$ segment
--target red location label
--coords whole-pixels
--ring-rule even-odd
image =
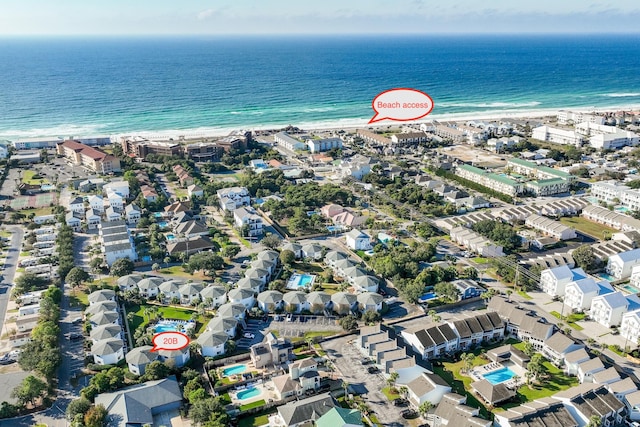
[[[395,88],[383,92],[377,95],[372,102],[372,108],[376,113],[368,123],[372,123],[385,120],[400,121],[406,121],[417,120],[430,114],[434,107],[433,99],[424,92],[415,89],[405,88]]]
[[[179,332],[171,331],[169,332],[164,332],[154,335],[153,340],[153,347],[151,351],[154,352],[161,350],[179,350],[184,348],[188,346],[190,341],[189,337],[183,333]]]

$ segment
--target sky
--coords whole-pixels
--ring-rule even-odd
[[[318,1],[299,0],[2,0],[0,7],[0,36],[69,35],[209,35],[253,34],[393,34],[492,33],[620,33],[639,32],[640,4],[637,0],[538,0],[534,1],[494,0],[327,0]]]

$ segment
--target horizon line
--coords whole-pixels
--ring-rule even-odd
[[[277,33],[268,32],[262,33],[119,33],[115,34],[99,33],[45,33],[23,34],[19,33],[11,34],[0,33],[0,39],[13,38],[78,38],[82,37],[99,38],[182,38],[203,37],[222,38],[226,37],[241,38],[264,37],[379,37],[412,37],[421,36],[425,37],[434,36],[444,37],[467,36],[582,36],[640,36],[640,30],[635,31],[579,32],[429,32],[398,32],[382,33],[348,32],[325,33],[321,32]]]

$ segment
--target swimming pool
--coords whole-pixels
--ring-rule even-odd
[[[621,287],[628,292],[635,294],[640,293],[640,289],[639,289],[634,286],[628,284]]]
[[[180,332],[184,332],[195,327],[195,322],[178,320],[160,320],[154,327],[154,333],[171,332],[176,331]]]
[[[419,299],[420,302],[426,302],[437,298],[437,294],[434,293],[434,292],[430,292],[421,296]]]
[[[157,212],[152,215],[156,218],[162,218],[163,216],[163,214],[161,212]]]
[[[614,277],[608,274],[604,273],[599,273],[598,276],[599,277],[606,280],[610,282],[611,282],[618,280]]]
[[[328,226],[326,227],[329,232],[338,232],[343,230],[343,226],[339,225],[334,225],[336,226]]]
[[[224,376],[228,376],[240,374],[246,372],[247,368],[248,367],[244,364],[241,364],[226,368],[222,371],[223,375]]]
[[[170,241],[175,239],[175,236],[172,234],[170,233],[165,235],[166,239]]]
[[[312,285],[315,280],[316,275],[302,274],[293,274],[289,280],[287,284],[287,289],[295,289],[304,288]]]
[[[615,207],[614,209],[616,212],[625,213],[629,212],[629,209],[627,207],[621,206],[617,206],[619,207]]]
[[[162,228],[167,228],[168,226],[168,222],[166,221],[162,221],[158,223],[159,227]]]
[[[483,375],[483,377],[493,385],[499,384],[509,380],[517,374],[510,369],[506,367]]]
[[[240,400],[244,400],[258,396],[261,394],[261,390],[255,387],[251,387],[240,391],[236,394],[237,399]]]

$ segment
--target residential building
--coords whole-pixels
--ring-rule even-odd
[[[391,141],[395,144],[415,144],[425,142],[427,142],[430,138],[426,133],[422,131],[418,132],[414,131],[407,131],[409,132],[404,132],[391,135]]]
[[[572,130],[566,130],[552,127],[545,125],[543,125],[532,129],[532,138],[543,141],[551,142],[564,145],[572,145],[579,148],[582,144],[582,138],[579,134]]]
[[[101,150],[72,140],[68,140],[57,144],[57,153],[65,157],[70,162],[75,165],[82,166],[92,171],[103,174],[109,174],[121,171],[119,159],[112,155],[108,154]]]
[[[362,414],[359,410],[339,407],[334,407],[315,421],[315,427],[354,427],[363,426],[362,418]]]
[[[217,191],[217,195],[220,202],[220,206],[222,210],[229,211],[233,211],[241,207],[245,206],[249,206],[250,202],[250,195],[248,191],[245,187],[232,187],[223,189]]]
[[[618,230],[627,231],[640,231],[640,221],[634,218],[608,209],[600,206],[590,205],[583,208],[582,212],[582,216],[592,221],[609,226]]]
[[[196,197],[201,199],[204,195],[204,190],[199,186],[195,184],[194,184],[187,186],[188,196],[191,198]]]
[[[373,163],[371,158],[357,154],[352,157],[340,160],[339,164],[335,169],[336,174],[340,177],[344,178],[351,177],[357,180],[361,180],[366,175],[371,172],[371,168]]]
[[[290,341],[284,338],[278,338],[273,333],[269,333],[263,338],[262,342],[251,346],[250,351],[251,360],[256,368],[262,368],[271,365],[276,365],[288,362],[293,356],[293,347]]]
[[[587,274],[580,268],[571,269],[566,265],[563,265],[544,270],[541,272],[540,283],[540,289],[544,292],[552,296],[564,296],[565,292],[565,286],[569,283],[587,278]]]
[[[433,413],[431,424],[432,427],[452,427],[456,426],[475,427],[492,427],[492,422],[484,419],[479,416],[479,409],[466,405],[467,397],[454,393],[446,393],[443,397]],[[569,425],[563,427],[574,427]]]
[[[544,342],[542,349],[542,353],[549,361],[558,366],[562,366],[566,355],[574,351],[584,348],[584,345],[576,341],[570,337],[560,332],[556,332]]]
[[[580,112],[577,112],[565,110],[560,110],[557,114],[557,122],[562,125],[575,124],[586,122],[597,124],[604,125],[606,118],[604,114]]]
[[[582,384],[582,385],[562,391],[554,395],[553,398],[562,402],[565,407],[578,422],[579,426],[584,426],[589,423],[592,416],[599,416],[602,427],[614,427],[623,425],[625,414],[625,405],[620,401],[602,385]]]
[[[140,346],[132,349],[126,354],[125,358],[127,362],[129,371],[136,375],[144,375],[146,370],[146,366],[150,363],[158,359],[158,353],[151,351],[153,347],[151,346]]]
[[[495,413],[493,426],[498,427],[523,427],[528,426],[551,427],[579,427],[581,426],[565,406],[561,402],[553,401],[553,399],[541,399],[528,402],[519,406]]]
[[[263,221],[261,216],[257,214],[253,208],[247,207],[241,207],[233,211],[234,221],[236,227],[242,231],[246,227],[246,233],[248,237],[255,237],[263,235]]]
[[[349,232],[345,235],[346,241],[347,246],[353,250],[361,250],[366,251],[371,249],[371,241],[369,236],[359,230],[354,228]]]
[[[167,252],[173,256],[179,253],[184,253],[189,255],[216,248],[217,247],[208,237],[199,236],[195,237],[182,239],[175,239],[167,244]]]
[[[607,265],[605,269],[607,273],[612,276],[617,280],[621,280],[630,278],[633,267],[640,265],[640,249],[634,249],[629,251],[623,252],[609,257]]]
[[[82,220],[82,214],[80,214],[73,212],[68,212],[65,217],[66,226],[67,225],[73,229],[73,231],[78,232],[81,230]]]
[[[438,375],[431,373],[423,373],[406,385],[408,392],[408,399],[416,408],[426,401],[436,404],[440,402],[444,395],[451,392],[451,386]]]
[[[568,240],[578,238],[575,230],[557,221],[548,218],[533,214],[528,217],[525,221],[525,225],[540,231],[547,235],[560,240]]]
[[[96,405],[102,405],[109,412],[110,426],[119,427],[153,425],[157,419],[162,418],[162,414],[177,412],[182,404],[182,393],[175,376],[171,376],[166,379],[151,381],[121,389],[115,392],[98,394],[95,399]]]
[[[128,224],[131,225],[136,225],[140,219],[141,217],[141,210],[136,204],[132,203],[125,207],[125,218]]]
[[[455,174],[463,178],[476,183],[493,190],[510,196],[515,196],[522,193],[524,190],[524,184],[507,177],[493,173],[487,171],[473,166],[461,164],[463,165],[456,165]]]
[[[305,150],[308,147],[301,141],[292,137],[288,133],[284,132],[279,132],[274,135],[274,141],[278,144],[291,151]]]
[[[311,153],[317,153],[327,151],[334,149],[341,149],[343,145],[343,140],[335,136],[330,138],[320,139],[307,139],[306,143],[308,148]]]
[[[495,406],[512,398],[516,395],[516,391],[507,387],[504,383],[492,384],[488,380],[484,379],[472,383],[471,387],[475,394],[484,402],[489,405]]]
[[[207,330],[200,335],[196,340],[200,347],[200,353],[205,357],[216,357],[225,353],[226,349],[226,344],[229,338],[227,334],[222,332],[209,331]]]
[[[596,282],[593,278],[588,277],[586,278],[568,283],[565,288],[565,292],[564,305],[573,310],[582,311],[590,309],[594,297],[613,291],[613,289],[609,283],[605,281]]]
[[[635,310],[624,313],[620,325],[620,332],[621,336],[625,338],[625,340],[631,343],[638,343],[640,339],[640,310]]]
[[[453,241],[464,246],[468,249],[482,257],[500,257],[504,256],[503,248],[469,228],[459,226],[451,229],[450,233],[452,241]]]
[[[99,233],[103,242],[102,251],[104,255],[106,264],[110,267],[117,259],[124,258],[128,258],[133,261],[137,261],[137,253],[133,238],[130,234],[125,221],[118,220],[104,223],[99,226]]]
[[[114,365],[124,358],[124,344],[121,338],[115,338],[113,339],[107,339],[99,341],[93,344],[91,348],[91,353],[94,359],[94,363],[100,365]]]
[[[412,332],[408,331],[402,331],[401,334],[405,342],[409,345],[424,359],[429,359],[452,353],[458,350],[460,339],[451,326],[445,323],[424,329],[420,329]]]
[[[617,326],[621,324],[623,314],[629,309],[629,302],[620,291],[617,292],[612,292],[599,296],[593,298],[589,312],[590,318],[595,321],[607,327]]]
[[[440,124],[435,124],[435,134],[440,137],[446,140],[450,140],[455,143],[460,142],[468,141],[468,138],[463,131],[456,128]]]
[[[56,148],[58,144],[62,143],[63,139],[59,137],[47,137],[43,138],[31,138],[17,139],[11,142],[16,150],[26,150],[45,149]]]
[[[140,159],[145,159],[147,155],[152,154],[173,157],[180,157],[182,153],[182,147],[178,142],[170,141],[155,141],[137,136],[132,137],[125,137],[121,138],[120,142],[122,149],[125,154],[133,156]]]
[[[338,406],[333,398],[330,394],[327,393],[291,402],[285,405],[278,406],[276,414],[269,417],[269,427],[300,427],[312,425],[320,418],[334,408]]]

